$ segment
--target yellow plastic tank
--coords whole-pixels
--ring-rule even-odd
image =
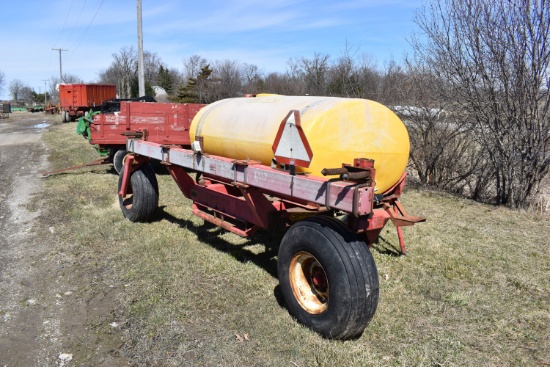
[[[410,148],[408,133],[402,121],[388,108],[371,100],[328,97],[268,95],[260,95],[256,97],[226,99],[211,104],[201,109],[192,122],[190,129],[191,141],[195,141],[195,136],[202,136],[204,153],[239,159],[249,159],[261,161],[264,165],[270,165],[274,156],[272,147],[281,122],[291,110],[299,110],[302,127],[312,149],[313,157],[309,168],[296,167],[297,171],[309,173],[322,178],[321,169],[341,167],[342,163],[353,164],[353,158],[367,158],[375,160],[377,193],[383,193],[397,182],[406,168]]]

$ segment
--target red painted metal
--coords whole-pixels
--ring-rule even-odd
[[[269,201],[258,189],[243,185],[232,185],[228,183],[222,183],[218,181],[202,180],[198,184],[181,166],[170,164],[166,166],[183,194],[188,198],[194,201],[193,211],[195,215],[242,236],[249,235],[258,228],[269,228],[269,216],[276,211]]]
[[[410,226],[416,223],[424,222],[426,218],[409,215],[405,210],[399,199],[403,191],[406,179],[406,173],[403,173],[401,179],[391,188],[386,192],[380,200],[374,204],[372,215],[368,217],[355,218],[350,221],[348,217],[348,227],[352,230],[362,234],[366,237],[367,243],[371,244],[375,242],[384,227],[389,220],[393,223],[397,230],[401,253],[406,255],[406,249],[402,229],[403,226]]]
[[[375,183],[373,179],[375,175],[374,162],[368,159],[355,159],[353,164],[343,164],[341,168],[326,171],[358,178],[353,180],[331,179],[323,179],[305,174],[295,175],[290,172],[265,166],[253,161],[239,161],[219,156],[199,154],[187,149],[134,139],[127,141],[127,151],[136,154],[137,160],[146,157],[156,159],[164,162],[183,194],[193,201],[193,213],[198,216],[219,226],[242,236],[247,236],[261,228],[273,230],[283,225],[291,225],[294,219],[302,219],[308,216],[338,213],[349,213],[347,223],[350,230],[363,235],[368,244],[374,243],[389,219],[397,228],[400,246],[403,255],[406,251],[401,227],[424,221],[424,218],[408,215],[398,200],[404,187],[406,174],[404,174],[396,185],[382,195],[374,195]],[[190,176],[186,169],[204,174],[204,178],[197,181]],[[123,185],[127,183],[130,171],[128,167],[124,172]],[[120,195],[125,193],[122,188]]]
[[[204,105],[198,104],[162,103],[140,102],[128,102],[122,101],[120,105],[120,112],[109,114],[94,114],[94,121],[90,125],[90,144],[97,144],[103,148],[123,148],[126,144],[127,137],[138,137],[161,144],[173,144],[185,146],[190,146],[189,128],[193,118]]]
[[[101,165],[106,164],[110,164],[109,157],[105,157],[83,164],[60,169],[46,172],[42,172],[41,174],[44,178],[50,175],[63,172],[77,169],[85,167]]]
[[[136,156],[128,155],[123,170],[123,176],[120,190],[119,191],[119,196],[124,197],[128,194],[131,193],[131,189],[130,180],[131,173],[138,169],[144,164],[149,162],[150,158],[142,156]]]
[[[280,198],[287,198],[292,201],[310,202],[327,206],[333,209],[351,212],[353,207],[352,199],[356,197],[356,214],[365,215],[371,212],[374,193],[374,186],[358,187],[355,181],[333,181],[329,183],[326,179],[302,174],[293,175],[286,171],[275,169],[261,164],[247,165],[236,164],[235,160],[229,158],[211,155],[195,154],[192,150],[133,139],[129,139],[127,145],[127,151],[179,166],[209,175],[222,180],[229,180],[260,188],[264,194],[271,194]]]
[[[91,108],[98,107],[106,100],[116,98],[116,85],[92,84],[59,84],[59,93],[60,103],[63,110],[69,112],[70,116],[82,115],[83,113]]]

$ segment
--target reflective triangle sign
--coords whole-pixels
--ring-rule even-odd
[[[280,125],[272,149],[276,159],[280,163],[308,168],[310,164],[313,156],[311,148],[300,123],[300,115],[298,110],[291,110],[283,120]]]

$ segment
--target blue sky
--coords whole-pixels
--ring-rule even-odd
[[[416,10],[421,6],[422,0],[288,0],[164,1],[142,0],[144,49],[156,53],[167,66],[183,69],[183,59],[196,53],[210,61],[226,59],[256,65],[264,72],[285,72],[288,59],[296,57],[312,57],[314,53],[328,54],[335,60],[344,50],[346,42],[360,55],[367,55],[377,61],[380,66],[392,58],[398,60],[411,49],[406,39],[417,29],[412,19]],[[123,47],[137,44],[136,2],[132,0],[9,0],[2,3],[0,27],[0,69],[5,75],[5,84],[0,99],[9,99],[8,84],[13,79],[19,79],[37,91],[45,89],[43,80],[59,75],[58,53],[51,48],[63,48],[63,72],[77,75],[87,82],[95,82],[101,70],[107,68],[112,61],[112,55]]]

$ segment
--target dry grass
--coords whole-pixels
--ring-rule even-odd
[[[510,366],[515,365],[538,366],[550,364],[550,243],[550,224],[547,217],[484,205],[438,193],[409,189],[402,200],[411,213],[428,217],[428,222],[404,229],[410,256],[395,256],[398,245],[393,227],[389,226],[372,250],[379,270],[381,285],[380,303],[373,321],[359,340],[342,342],[326,340],[296,323],[281,304],[276,276],[276,255],[279,234],[263,234],[251,239],[243,239],[207,224],[192,215],[190,205],[169,176],[159,175],[161,209],[157,221],[147,224],[133,224],[124,219],[116,201],[117,178],[106,165],[50,177],[47,181],[45,225],[55,223],[60,239],[70,244],[82,267],[102,280],[97,286],[113,286],[120,291],[113,317],[121,324],[122,352],[134,365],[215,366]],[[51,163],[56,168],[95,159],[97,155],[85,140],[73,134],[74,124],[59,124],[45,135],[51,150]],[[236,336],[248,335],[250,340],[239,341]]]
[[[545,214],[550,215],[550,172],[542,181],[540,191],[535,197],[534,202],[531,206],[531,209],[540,213],[541,214]]]

